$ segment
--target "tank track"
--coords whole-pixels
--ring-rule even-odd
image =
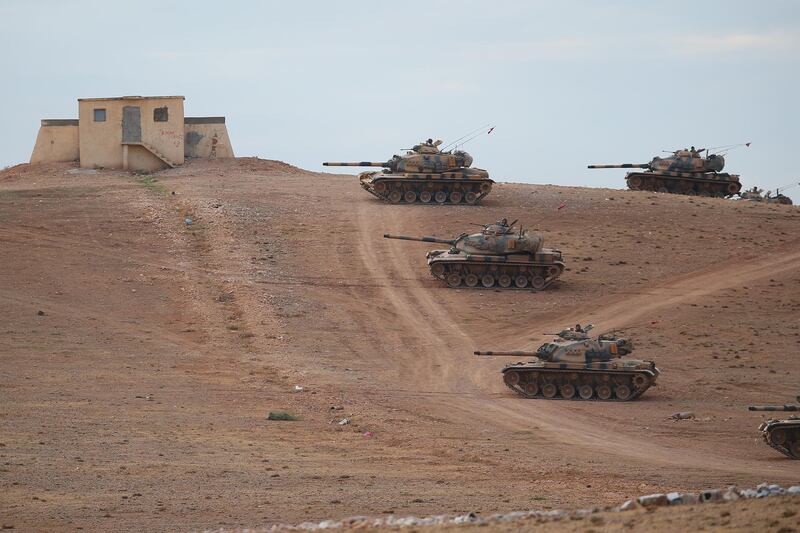
[[[434,257],[429,260],[429,264],[433,277],[443,281],[451,288],[465,287],[471,289],[544,290],[560,277],[565,268],[564,262],[557,261],[550,263],[520,262],[510,263],[474,261],[450,262],[445,259],[437,261]]]
[[[800,419],[795,420],[771,420],[764,422],[760,428],[764,441],[771,447],[787,457],[791,459],[800,459]],[[780,429],[785,431],[786,437],[782,445],[775,441],[775,431]]]
[[[385,177],[373,179],[380,172],[366,172],[359,175],[360,183],[363,188],[375,196],[389,203],[395,204],[404,203],[439,204],[461,204],[474,205],[490,193],[494,182],[488,178],[477,179],[444,177],[436,174],[416,175],[420,177]]]
[[[566,369],[512,367],[503,368],[503,378],[506,385],[516,393],[526,398],[610,401],[630,401],[639,397],[654,384],[657,376],[649,370],[621,370],[615,371]],[[572,391],[568,389],[567,385],[572,385]]]
[[[629,189],[634,190],[642,190],[654,192],[663,192],[696,196],[729,197],[736,195],[741,189],[741,184],[738,180],[738,176],[727,174],[708,173],[704,174],[695,174],[676,172],[633,172],[626,175],[626,182]]]

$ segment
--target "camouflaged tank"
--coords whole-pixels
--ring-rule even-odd
[[[643,172],[631,172],[626,175],[628,189],[691,195],[729,197],[737,194],[741,189],[740,176],[721,172],[725,164],[724,156],[720,154],[709,154],[704,158],[699,154],[707,149],[696,149],[674,151],[672,155],[664,158],[654,157],[649,163],[632,164],[588,165],[589,169],[628,168],[636,168],[647,169]]]
[[[770,446],[791,459],[800,459],[800,416],[792,415],[785,419],[775,419],[771,418],[763,422],[759,427],[765,442]],[[786,404],[781,406],[749,406],[749,410],[754,411],[771,411],[794,412],[800,411],[800,405],[790,404]],[[800,404],[800,396],[798,396],[796,401]]]
[[[474,355],[497,356],[536,357],[536,361],[515,363],[506,366],[501,370],[505,384],[519,395],[528,398],[597,400],[610,401],[629,401],[638,397],[654,384],[660,372],[653,362],[623,358],[634,350],[630,340],[609,335],[602,335],[593,340],[588,334],[591,325],[582,330],[567,329],[557,334],[559,339],[543,344],[536,352],[512,351],[475,351]]]
[[[486,170],[471,167],[473,159],[467,152],[459,150],[443,152],[439,149],[442,140],[433,141],[429,139],[414,146],[403,155],[395,155],[386,162],[323,162],[324,166],[341,166],[384,167],[383,171],[370,171],[359,174],[360,185],[370,193],[390,203],[414,203],[459,204],[463,203],[474,205],[491,191],[494,181],[490,179]]]
[[[781,193],[781,189],[776,190],[776,194],[773,196],[769,190],[763,195],[764,190],[755,186],[754,187],[738,194],[741,199],[755,202],[781,204],[782,205],[793,205],[791,198]]]
[[[414,237],[384,234],[384,238],[450,244],[450,250],[433,250],[426,253],[427,262],[434,277],[444,281],[450,287],[521,289],[529,287],[535,290],[544,289],[561,275],[565,267],[560,251],[543,248],[543,238],[539,235],[516,229],[504,219],[496,223],[483,225],[482,232],[469,235],[465,233],[452,240],[430,237]]]

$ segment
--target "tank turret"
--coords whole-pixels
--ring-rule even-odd
[[[660,373],[653,362],[624,358],[634,350],[630,340],[609,335],[602,335],[594,339],[586,335],[581,338],[569,338],[576,333],[584,333],[568,329],[562,331],[559,339],[542,345],[535,352],[515,351],[474,351],[475,356],[492,356],[534,357],[537,361],[512,364],[502,368],[504,382],[513,390],[526,398],[567,399],[591,399],[627,401],[637,397],[654,384]]]
[[[444,244],[451,246],[448,250],[432,250],[427,253],[428,264],[434,277],[443,280],[451,287],[465,285],[469,288],[521,288],[531,287],[537,290],[543,289],[557,279],[565,268],[560,251],[543,248],[542,236],[522,230],[517,230],[503,220],[492,224],[482,225],[483,229],[480,233],[468,234],[464,233],[453,239],[445,239],[428,236],[420,237],[389,234],[384,234],[384,238]]]
[[[359,175],[360,183],[365,190],[391,203],[449,203],[456,204],[461,203],[474,204],[489,193],[494,182],[490,179],[487,170],[472,168],[473,159],[471,155],[463,150],[441,151],[439,147],[443,141],[429,139],[413,146],[402,155],[395,155],[386,162],[323,162],[325,166],[381,167],[386,170],[375,172],[364,172]]]
[[[737,194],[741,188],[738,175],[721,173],[726,163],[723,154],[709,154],[705,157],[699,155],[707,149],[692,149],[675,150],[669,157],[655,157],[648,163],[601,164],[589,165],[590,169],[628,168],[635,169],[644,169],[646,172],[631,172],[626,177],[627,184],[630,189],[704,196],[731,196]]]
[[[766,444],[791,459],[800,459],[800,417],[796,415],[791,415],[783,419],[770,418],[761,423],[759,430]],[[797,396],[797,404],[771,405],[754,405],[748,406],[749,411],[783,412],[800,412],[800,396]]]

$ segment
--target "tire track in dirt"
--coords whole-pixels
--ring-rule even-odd
[[[560,402],[526,402],[514,397],[496,397],[505,389],[497,373],[497,365],[485,360],[467,359],[476,345],[473,338],[449,318],[447,311],[435,298],[444,297],[439,290],[435,294],[426,286],[396,286],[387,281],[381,289],[384,299],[397,309],[397,319],[418,336],[431,341],[418,347],[400,363],[407,369],[417,369],[408,385],[422,391],[444,390],[458,395],[457,399],[446,395],[439,401],[447,405],[453,419],[472,424],[479,421],[488,427],[513,431],[535,427],[556,442],[622,456],[649,464],[655,463],[734,473],[763,474],[763,465],[756,462],[742,463],[740,459],[711,456],[701,451],[670,448],[641,437],[637,432],[624,426],[611,427],[593,415],[603,405],[595,402],[586,405],[587,413],[576,413]],[[800,251],[796,250],[782,255],[730,260],[671,280],[645,291],[598,303],[596,309],[581,308],[581,315],[590,315],[608,330],[625,326],[659,310],[704,297],[728,288],[800,267]],[[397,211],[389,209],[376,213],[382,207],[363,204],[358,208],[359,249],[362,261],[373,277],[381,277],[387,270],[393,274],[412,272],[419,267],[419,257],[395,245],[380,242],[384,230],[401,228]],[[551,330],[571,321],[575,312],[566,312],[537,327],[541,330]],[[388,249],[391,265],[379,264],[371,250]],[[508,338],[481,331],[482,344]],[[504,346],[500,343],[496,348],[526,349],[533,346]],[[375,228],[375,220],[385,221],[387,227]]]

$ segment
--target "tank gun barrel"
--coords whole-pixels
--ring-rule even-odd
[[[456,243],[456,239],[449,240],[447,239],[442,239],[428,236],[418,237],[405,236],[401,235],[384,234],[383,237],[389,239],[394,239],[414,241],[427,242],[439,243],[453,245]]]
[[[756,406],[752,405],[747,408],[751,411],[800,411],[800,405],[787,404],[783,405],[776,405]]]
[[[644,164],[602,164],[588,165],[588,169],[601,169],[624,168],[639,168],[644,169],[649,168],[650,164],[645,162]]]
[[[388,162],[323,162],[323,166],[337,166],[360,167],[377,167],[390,168],[391,164]]]
[[[521,351],[474,351],[474,355],[483,356],[504,356],[527,357],[533,357],[537,356],[537,352]]]

